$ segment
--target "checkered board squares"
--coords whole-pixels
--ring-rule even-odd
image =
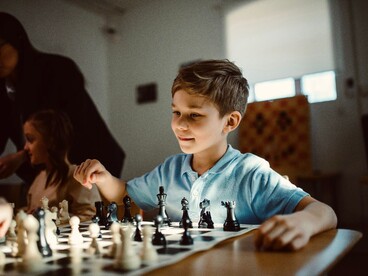
[[[275,100],[271,101],[255,102],[248,105],[246,113],[239,127],[239,148],[242,153],[250,152],[266,159],[270,164],[272,168],[281,174],[286,174],[291,178],[300,173],[311,171],[310,125],[310,117],[309,104],[305,96],[300,95],[294,97]]]

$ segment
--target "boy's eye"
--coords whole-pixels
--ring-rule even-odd
[[[191,119],[192,118],[195,118],[200,117],[200,114],[194,113],[190,114]]]
[[[180,116],[181,115],[179,111],[173,111],[172,113],[175,115]]]

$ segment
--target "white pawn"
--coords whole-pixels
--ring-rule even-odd
[[[145,265],[150,265],[158,261],[158,254],[156,250],[153,246],[152,243],[152,234],[153,230],[151,226],[149,225],[145,225],[142,230],[143,234],[143,240],[142,259],[142,264]]]
[[[41,199],[41,207],[44,211],[49,210],[49,206],[48,205],[49,203],[49,199],[47,197],[43,196]]]
[[[96,223],[91,223],[89,226],[90,238],[91,236],[92,240],[90,246],[87,251],[88,251],[89,254],[94,255],[100,255],[101,253],[101,249],[99,244],[98,243],[97,239],[99,235],[100,229],[99,225]]]
[[[57,228],[55,223],[54,222],[56,219],[57,214],[49,210],[45,210],[45,234],[47,242],[52,249],[58,244],[57,232]]]
[[[75,216],[73,216],[69,221],[71,228],[71,232],[69,235],[68,243],[71,245],[79,245],[83,244],[84,240],[82,235],[79,230],[79,225],[80,221],[79,217]]]
[[[37,219],[32,215],[27,215],[23,222],[24,229],[27,231],[28,242],[25,248],[24,253],[22,257],[23,262],[22,262],[21,266],[24,271],[31,272],[38,270],[42,261],[42,256],[38,249],[37,243],[38,237],[38,233],[39,223]]]
[[[132,233],[132,229],[130,225],[125,229],[121,228],[120,230],[122,243],[121,243],[119,251],[119,254],[115,260],[115,265],[114,263],[115,268],[129,271],[132,270],[137,269],[139,268],[141,264],[141,260],[138,254],[136,253],[131,240]]]
[[[60,206],[59,213],[59,219],[61,224],[67,223],[70,219],[69,213],[68,210],[68,202],[67,200],[63,200],[63,201],[59,203],[59,208]]]
[[[27,234],[23,224],[25,219],[27,216],[27,214],[22,210],[21,210],[17,213],[16,217],[17,231],[17,250],[12,252],[12,255],[15,255],[19,257],[23,255],[27,241]]]
[[[58,207],[54,206],[52,208],[51,206],[51,211],[54,215],[53,216],[55,220],[55,224],[58,225],[60,225],[60,220],[58,216]]]
[[[11,222],[8,230],[6,236],[7,241],[16,241],[17,237],[15,230],[17,224],[15,220],[13,219]]]
[[[112,222],[114,223],[110,226],[110,228],[112,236],[112,244],[109,248],[108,254],[107,255],[112,258],[116,257],[118,249],[121,243],[120,228],[120,224],[116,222]]]

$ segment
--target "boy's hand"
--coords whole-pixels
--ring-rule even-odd
[[[263,223],[255,234],[255,244],[258,249],[262,250],[280,250],[285,249],[294,251],[300,249],[305,246],[308,242],[313,232],[308,229],[307,223],[303,223],[303,216],[299,213],[294,213],[289,215],[277,215],[269,219]]]
[[[105,168],[98,160],[94,159],[92,160],[88,159],[84,162],[83,162],[78,166],[77,167],[74,172],[74,178],[84,186],[88,188],[89,189],[91,189],[93,184],[96,184],[100,182],[104,182],[105,180],[110,174]]]

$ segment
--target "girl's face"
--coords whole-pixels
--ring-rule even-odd
[[[180,147],[183,152],[189,154],[207,153],[210,154],[217,151],[220,148],[226,147],[226,132],[224,131],[228,117],[225,116],[221,118],[218,110],[214,103],[210,102],[207,98],[201,96],[188,94],[185,90],[179,90],[174,95],[172,101],[172,109],[173,113],[171,123],[172,129],[176,136]]]
[[[0,78],[5,78],[10,76],[14,71],[18,63],[19,56],[18,52],[11,44],[7,43],[2,43],[4,44],[0,44]]]
[[[36,130],[34,126],[31,122],[27,121],[24,125],[23,129],[26,140],[26,142],[24,148],[28,155],[29,155],[30,161],[32,165],[46,164],[47,166],[48,161],[48,157],[47,146],[44,139],[40,133]]]

